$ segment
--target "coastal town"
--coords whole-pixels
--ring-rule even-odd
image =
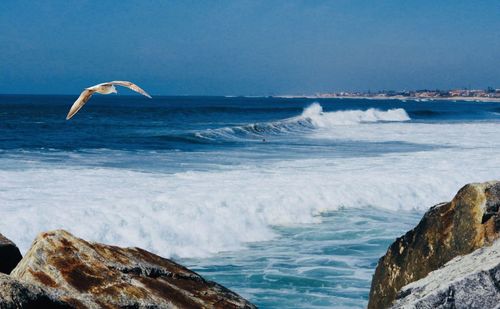
[[[400,91],[388,90],[384,90],[373,92],[369,91],[363,92],[350,92],[346,91],[330,93],[318,93],[313,96],[317,98],[362,98],[385,99],[405,99],[428,100],[459,100],[482,101],[500,101],[500,88],[495,88],[489,87],[485,89],[473,89],[431,90],[426,89],[418,90],[406,90]]]

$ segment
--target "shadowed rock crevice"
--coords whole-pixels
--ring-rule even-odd
[[[17,246],[11,241],[5,237],[0,233],[0,273],[9,274],[16,266],[22,258],[22,256]]]
[[[498,293],[500,293],[500,265],[497,265],[497,266],[489,270],[489,275]]]

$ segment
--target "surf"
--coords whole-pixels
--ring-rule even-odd
[[[274,135],[297,134],[305,133],[320,129],[334,129],[338,126],[353,125],[382,122],[403,122],[411,120],[407,112],[402,108],[389,109],[384,111],[375,108],[371,108],[364,110],[350,110],[325,112],[322,107],[318,102],[314,102],[303,110],[300,115],[293,117],[269,122],[253,123],[239,126],[225,127],[214,129],[210,129],[195,133],[195,136],[201,139],[215,140],[220,139],[232,140],[239,139],[259,139],[265,136]]]

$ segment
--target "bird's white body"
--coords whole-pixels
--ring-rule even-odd
[[[90,98],[95,92],[106,95],[106,94],[117,93],[117,91],[114,85],[118,85],[126,87],[147,97],[151,99],[151,96],[138,86],[128,81],[113,81],[111,82],[103,83],[92,86],[85,89],[71,107],[66,119],[72,118],[83,106]]]
[[[114,85],[100,84],[92,87],[86,88],[87,89],[92,90],[98,93],[102,94],[106,94],[117,93],[117,91]]]

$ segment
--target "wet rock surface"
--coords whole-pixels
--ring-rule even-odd
[[[403,287],[397,295],[395,305],[391,308],[487,308],[496,308],[500,302],[500,241],[497,240],[491,247],[487,247],[481,248],[468,255],[457,257],[448,262],[444,267],[430,273],[424,278]]]
[[[386,308],[391,306],[396,297],[398,291],[405,285],[425,277],[432,271],[438,269],[457,256],[468,254],[479,248],[490,244],[499,237],[500,225],[500,182],[494,181],[492,182],[469,184],[460,189],[451,202],[438,204],[427,211],[420,222],[415,228],[396,240],[389,248],[386,254],[380,259],[372,281],[368,308]]]
[[[6,306],[0,300],[0,308],[25,308],[24,302],[31,303],[56,301],[54,306],[69,306],[75,308],[120,308],[124,307],[139,308],[256,308],[252,304],[233,292],[218,284],[204,279],[199,275],[172,261],[138,248],[124,248],[89,242],[78,238],[63,230],[41,233],[35,240],[32,246],[7,279],[13,280],[11,285],[1,285],[0,294],[12,295],[11,300]]]
[[[9,274],[15,267],[22,258],[22,256],[17,246],[11,241],[5,237],[0,233],[0,273]]]

